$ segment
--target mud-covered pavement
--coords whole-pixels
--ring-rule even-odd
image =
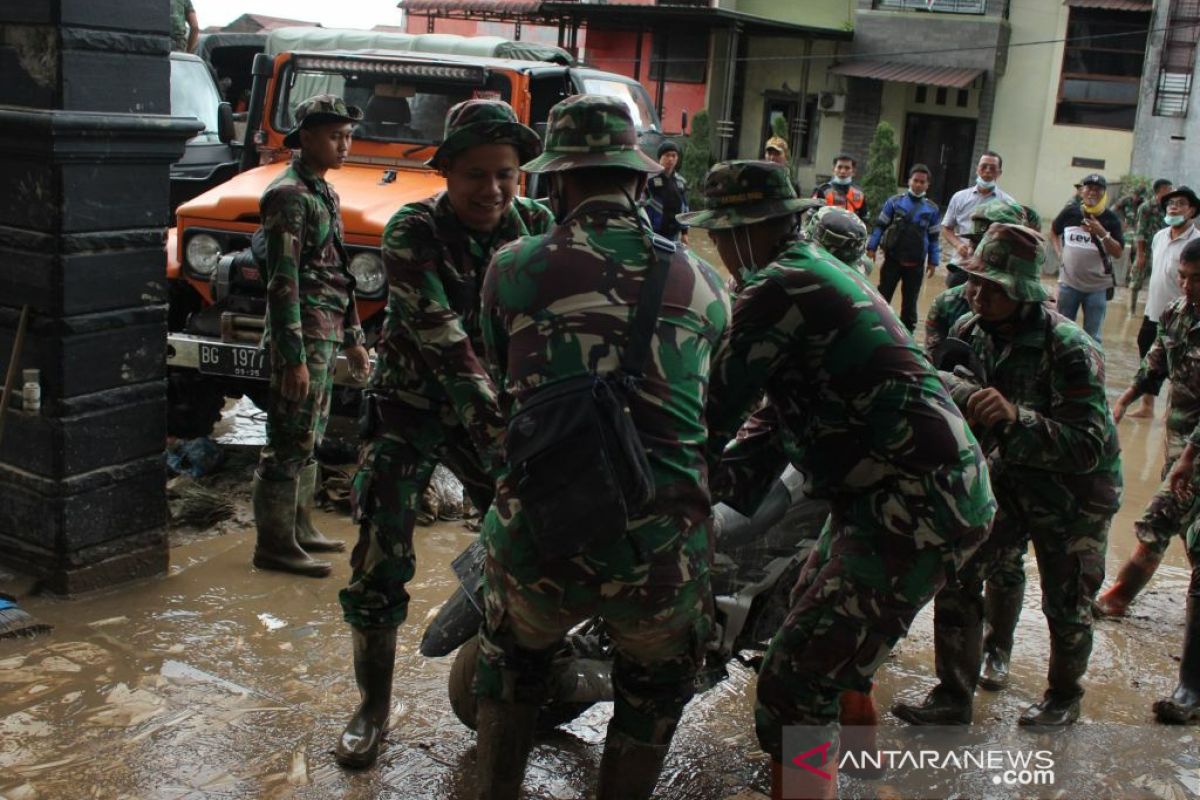
[[[249,565],[253,535],[243,506],[220,535],[174,533],[170,576],[74,600],[31,596],[21,605],[56,630],[33,640],[0,641],[0,795],[11,800],[31,798],[472,798],[474,736],[451,714],[445,690],[451,659],[425,659],[416,651],[423,627],[455,586],[448,563],[474,536],[461,523],[443,522],[417,529],[418,566],[409,621],[400,631],[390,740],[376,769],[355,775],[336,767],[331,745],[358,699],[350,669],[348,631],[341,621],[336,594],[349,575],[345,556],[335,556],[334,577],[315,581],[255,570]],[[1112,754],[1111,743],[1093,733],[1102,722],[1128,724],[1132,736],[1165,743],[1168,733],[1153,724],[1149,704],[1175,686],[1187,571],[1181,547],[1173,544],[1156,578],[1126,620],[1099,622],[1082,723],[1062,735],[1073,744],[1074,758],[1091,772],[1116,775],[1112,796],[1189,797],[1200,791],[1200,748],[1193,739],[1177,768]],[[691,703],[656,795],[665,798],[751,798],[767,787],[766,764],[752,733],[753,674],[734,665],[730,680]],[[609,709],[600,706],[537,745],[527,774],[526,791],[534,798],[583,798],[594,784]],[[1012,688],[999,694],[979,692],[975,721],[1014,726],[1021,709],[1041,696],[1047,632],[1040,611],[1035,562],[1029,557],[1030,586],[1017,636]],[[1125,503],[1113,526],[1107,563],[1110,575],[1133,548],[1132,523],[1157,484],[1162,455],[1161,399],[1158,420],[1127,420],[1120,425],[1126,485]],[[879,707],[921,697],[933,683],[931,615],[927,610],[878,676]],[[1110,306],[1105,333],[1111,399],[1126,386],[1136,366],[1136,320],[1130,320],[1122,291]],[[325,532],[353,542],[353,528],[341,514],[319,513]],[[863,796],[888,796],[885,782],[850,787]],[[0,587],[28,587],[0,573]],[[936,279],[922,298],[925,306],[941,282]],[[885,712],[883,725],[898,724]]]

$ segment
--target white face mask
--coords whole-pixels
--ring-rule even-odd
[[[1181,214],[1174,214],[1170,215],[1163,216],[1164,223],[1170,227],[1176,227],[1183,224],[1186,220],[1185,216]]]
[[[922,192],[918,193],[909,190],[909,194],[913,197],[917,199],[922,199],[926,196],[926,192]]]
[[[987,181],[982,178],[977,176],[976,181],[978,188],[986,190],[990,190],[994,189],[996,185],[996,181]]]

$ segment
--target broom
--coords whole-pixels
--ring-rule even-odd
[[[0,592],[0,639],[11,638],[19,636],[34,636],[51,630],[52,626],[39,622],[18,607],[15,597]],[[9,363],[3,393],[0,397],[0,436],[3,432],[3,422],[15,384],[18,362],[29,317],[29,306],[25,305],[22,309],[17,328],[13,349]]]

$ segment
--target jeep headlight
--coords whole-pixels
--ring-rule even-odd
[[[356,292],[366,295],[374,295],[381,291],[386,283],[386,278],[381,257],[376,252],[360,252],[352,257],[347,270],[356,280]]]
[[[208,234],[199,233],[192,236],[188,241],[185,252],[186,262],[189,268],[198,274],[208,276],[214,272],[222,255],[220,244],[216,238]]]

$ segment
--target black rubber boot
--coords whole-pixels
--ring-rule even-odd
[[[939,682],[920,705],[900,703],[893,706],[892,712],[898,718],[912,725],[970,725],[972,718],[974,692],[980,668],[982,641],[982,622],[976,605],[972,604],[961,613],[949,613],[943,608],[939,608],[935,599],[934,641],[935,649],[935,666]]]
[[[669,745],[654,745],[638,741],[619,731],[614,730],[610,725],[606,739],[600,769],[597,800],[647,800],[652,796],[669,749]]]
[[[1089,626],[1086,636],[1078,636],[1079,626],[1070,626],[1065,630],[1061,623],[1050,622],[1050,656],[1047,676],[1049,686],[1042,701],[1029,707],[1019,718],[1019,725],[1044,729],[1064,728],[1076,722],[1080,715],[1080,701],[1084,692],[1080,682],[1086,672],[1092,646],[1092,639]]]
[[[298,545],[295,535],[297,480],[272,481],[263,479],[257,471],[254,477],[252,497],[257,536],[253,565],[261,569],[274,570],[314,577],[324,577],[329,575],[332,568],[329,562],[315,560]]]
[[[335,758],[341,766],[351,768],[367,768],[376,760],[386,730],[391,707],[391,697],[397,635],[396,628],[352,628],[353,656],[354,672],[361,699],[359,706],[339,738],[335,751]]]
[[[477,797],[481,800],[518,800],[526,764],[532,745],[538,710],[537,705],[502,702],[491,698],[479,697],[477,707],[477,772],[479,789]]]
[[[1188,596],[1183,649],[1180,665],[1179,682],[1171,696],[1157,701],[1153,707],[1157,721],[1167,724],[1191,724],[1200,723],[1200,591]],[[1200,565],[1193,569],[1192,585],[1200,590]]]
[[[1006,688],[1009,682],[1009,667],[1015,632],[1023,604],[1023,591],[1018,594],[1013,587],[1002,590],[997,586],[995,591],[989,586],[985,599],[984,661],[978,684],[981,688],[991,691],[998,691]]]
[[[296,541],[305,551],[316,552],[341,552],[345,550],[345,542],[326,538],[314,525],[312,518],[312,512],[316,487],[320,472],[319,462],[314,461],[302,469],[298,475],[298,484],[296,518]]]

